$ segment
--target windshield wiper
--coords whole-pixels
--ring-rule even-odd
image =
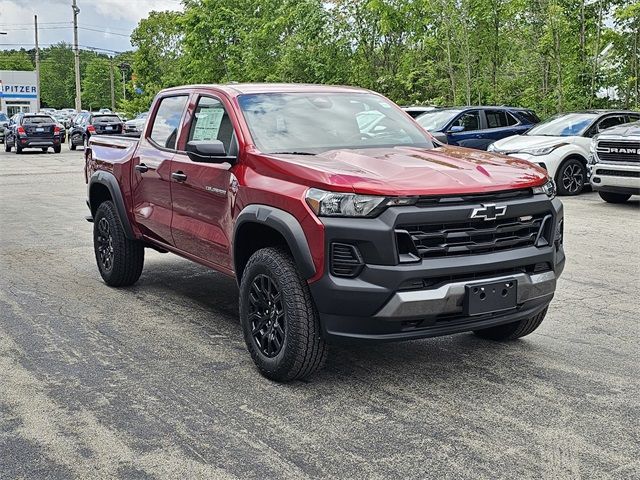
[[[281,151],[279,152],[273,152],[270,154],[275,155],[281,154],[300,155],[310,155],[315,156],[316,154],[311,152],[299,151]]]

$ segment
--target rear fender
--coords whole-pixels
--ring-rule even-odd
[[[135,236],[127,214],[125,203],[117,179],[112,173],[100,170],[95,172],[89,179],[88,190],[88,204],[93,218],[99,205],[94,199],[92,203],[92,191],[95,192],[96,185],[102,185],[108,189],[111,198],[116,208],[125,232],[126,238],[134,240]]]

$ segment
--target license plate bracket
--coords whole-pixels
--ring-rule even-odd
[[[516,308],[517,304],[517,280],[513,279],[506,279],[498,282],[478,283],[465,286],[464,309],[465,316],[471,316],[504,311]]]

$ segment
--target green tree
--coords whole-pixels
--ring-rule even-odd
[[[21,50],[6,50],[0,51],[0,69],[5,70],[30,71],[35,68],[30,54],[23,49]]]
[[[43,50],[41,53],[41,70],[40,74],[41,82],[41,99],[44,106],[56,108],[60,109],[74,105],[75,94],[74,54],[69,44],[61,43]]]
[[[112,60],[101,56],[96,56],[87,63],[84,76],[82,80],[82,100],[83,108],[94,110],[101,108],[111,108],[111,89],[110,74],[112,67]],[[122,82],[118,74],[117,68],[113,66],[114,84],[116,103],[122,96]]]

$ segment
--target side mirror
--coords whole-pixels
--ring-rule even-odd
[[[465,127],[461,125],[455,125],[449,128],[448,133],[457,133],[461,132],[465,130]]]
[[[192,140],[187,143],[186,147],[186,151],[190,159],[195,162],[210,163],[232,163],[236,160],[236,156],[228,156],[223,143],[219,140],[203,141],[198,141]]]

